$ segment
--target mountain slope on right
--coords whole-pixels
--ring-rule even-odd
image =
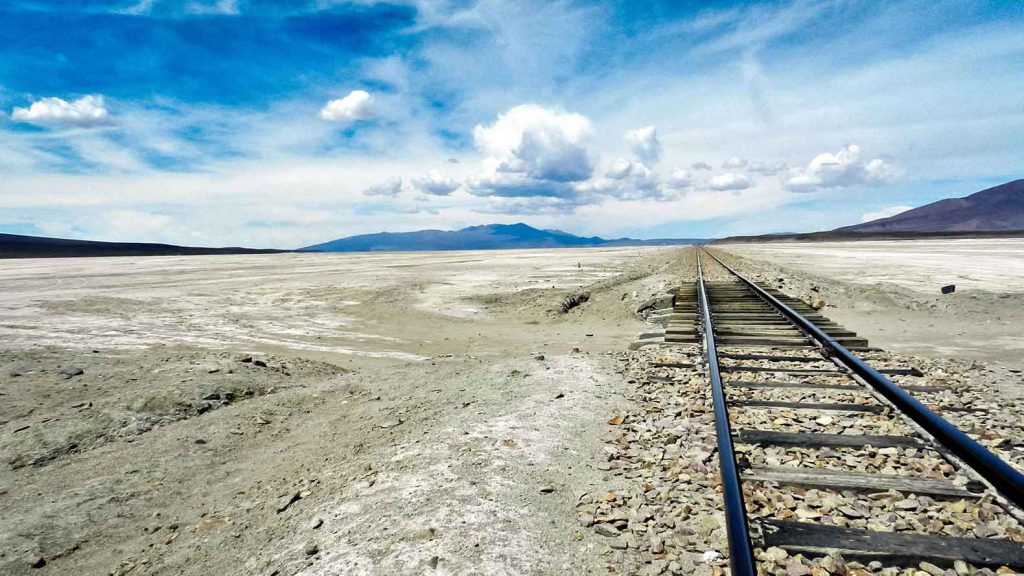
[[[940,200],[893,216],[846,227],[836,228],[836,232],[958,232],[1024,230],[1024,179],[1020,179],[980,191],[965,197]]]

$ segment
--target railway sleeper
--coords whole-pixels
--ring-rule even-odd
[[[795,374],[802,375],[820,375],[825,374],[848,375],[849,371],[838,369],[821,369],[793,368],[762,366],[721,366],[720,371],[724,373],[746,372],[769,373]]]
[[[729,402],[731,406],[754,409],[765,409],[784,408],[796,410],[806,410],[856,413],[856,412],[881,414],[889,408],[880,404],[835,403],[821,403],[766,400],[734,400]]]
[[[743,344],[761,346],[775,346],[772,342],[779,341],[783,343],[778,346],[780,347],[794,343],[801,343],[805,346],[810,346],[810,340],[806,337],[797,333],[790,332],[757,333],[751,332],[750,333],[716,334],[716,341],[724,345],[733,346],[742,346]],[[740,342],[736,345],[732,342]]]
[[[950,485],[943,486],[942,482],[917,482],[921,478],[873,476],[884,481],[866,480],[875,484],[861,488],[799,487],[792,484],[784,485],[776,480],[743,482],[748,515],[753,519],[767,519],[785,521],[799,520],[854,529],[895,533],[905,533],[978,539],[1006,539],[1021,543],[1024,533],[1019,522],[1002,511],[987,494],[964,494]],[[843,472],[796,480],[851,484],[856,478],[843,478]],[[927,495],[917,490],[941,492],[936,496]],[[889,483],[903,488],[889,487]]]
[[[985,486],[979,482],[970,483],[965,487],[959,487],[949,480],[923,477],[905,476],[837,470],[801,468],[781,466],[772,467],[751,467],[742,471],[742,477],[745,482],[769,482],[783,486],[792,486],[806,488],[873,493],[884,492],[892,490],[902,493],[921,495],[945,499],[961,499],[976,500],[985,496]]]
[[[756,388],[798,388],[815,389],[838,390],[863,391],[867,389],[863,386],[858,384],[840,384],[808,382],[792,382],[766,381],[762,382],[745,380],[737,380],[733,381],[728,381],[724,384],[731,387]]]
[[[719,351],[719,359],[744,360],[759,360],[785,362],[827,362],[825,358],[818,354],[804,356],[764,353],[736,352],[727,352]]]
[[[866,563],[878,561],[888,565],[916,566],[923,560],[948,569],[958,560],[977,567],[998,568],[1004,566],[1014,569],[1024,569],[1024,545],[1007,540],[957,537],[886,532],[840,527],[814,523],[772,520],[756,521],[756,528],[760,533],[759,544],[764,547],[779,547],[793,555],[822,556],[837,552],[845,559]]]
[[[730,390],[731,402],[759,401],[757,402],[774,401],[810,403],[840,403],[873,406],[870,410],[880,410],[884,408],[879,405],[876,399],[863,390],[842,390],[787,388],[734,388]]]
[[[898,435],[831,434],[825,433],[793,432],[785,432],[750,429],[739,429],[735,435],[737,440],[744,443],[766,445],[812,447],[816,448],[829,447],[835,448],[844,447],[861,448],[865,447],[886,448],[890,447],[903,448],[922,448],[926,446],[922,440],[914,436]]]

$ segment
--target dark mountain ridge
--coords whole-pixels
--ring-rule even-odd
[[[626,246],[692,244],[706,242],[702,239],[673,239],[639,240],[624,238],[609,240],[595,236],[583,237],[557,230],[541,230],[522,223],[508,225],[496,224],[473,226],[454,231],[431,230],[397,233],[384,232],[347,237],[299,249],[304,252],[364,252],[387,251],[430,251],[576,247],[599,246]]]
[[[115,256],[195,255],[230,254],[252,254],[284,252],[283,250],[253,249],[234,247],[219,248],[197,247],[187,247],[167,244],[145,243],[108,242],[40,237],[0,233],[0,258],[84,257]]]
[[[944,199],[888,217],[860,224],[838,228],[833,232],[980,232],[1024,230],[1024,179],[1019,179],[986,189],[964,197]]]

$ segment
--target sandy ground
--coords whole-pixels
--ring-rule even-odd
[[[640,410],[645,393],[624,370],[622,350],[645,325],[632,313],[640,301],[693,278],[692,251],[676,247],[413,254],[216,256],[3,261],[0,278],[0,574],[565,574],[632,573],[645,559],[616,548],[577,518],[580,503],[611,491],[634,491],[633,480],[608,469],[609,450],[622,449],[621,434],[608,419]],[[955,252],[976,267],[962,280],[919,254],[954,250],[902,242],[881,248],[888,272],[866,281],[865,245],[727,246],[720,253],[744,272],[789,293],[826,299],[827,315],[892,349],[968,360],[963,376],[1021,399],[1021,300],[1018,245],[1003,245],[1002,261],[979,265],[994,249],[958,241]],[[717,517],[695,514],[677,527],[691,531],[678,573],[712,574],[703,552],[724,546]],[[713,489],[713,471],[706,468],[706,423],[692,419],[696,483]],[[822,249],[850,251],[839,261],[811,255]],[[958,283],[953,296],[937,295],[936,284]],[[714,490],[693,495],[714,510]],[[590,297],[569,310],[562,305]]]
[[[828,304],[827,315],[868,338],[874,345],[895,351],[944,357],[982,360],[1016,369],[1024,368],[1024,259],[1024,240],[1018,239],[881,241],[846,243],[786,243],[721,245],[720,250],[749,260],[763,280],[794,295],[820,297]],[[954,294],[941,295],[940,287],[950,284],[957,285]]]
[[[5,261],[0,271],[0,519],[0,573],[107,574],[453,574],[592,573],[602,561],[600,537],[579,527],[572,508],[579,496],[604,482],[597,467],[609,417],[620,410],[626,386],[609,351],[620,350],[644,325],[631,313],[637,302],[679,282],[680,249],[609,249],[374,255],[290,255],[130,258]],[[562,302],[585,292],[590,300],[564,313]]]

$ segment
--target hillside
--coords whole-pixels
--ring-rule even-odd
[[[188,247],[165,244],[108,242],[65,239],[7,234],[0,233],[0,258],[83,257],[115,256],[187,255],[232,254],[249,254],[283,252],[280,250],[264,250],[233,247],[223,248]]]
[[[1024,230],[1024,179],[1019,179],[975,193],[965,197],[945,199],[903,212],[897,215],[860,224],[838,228],[835,232],[877,233],[894,232],[979,232]]]
[[[543,230],[519,223],[510,225],[494,224],[469,227],[454,231],[428,230],[400,233],[385,232],[347,237],[303,248],[298,251],[330,252],[417,251],[470,250],[604,246],[667,245],[702,243],[700,239],[676,239],[636,240],[628,238],[609,240],[598,237],[583,237],[556,230]]]

